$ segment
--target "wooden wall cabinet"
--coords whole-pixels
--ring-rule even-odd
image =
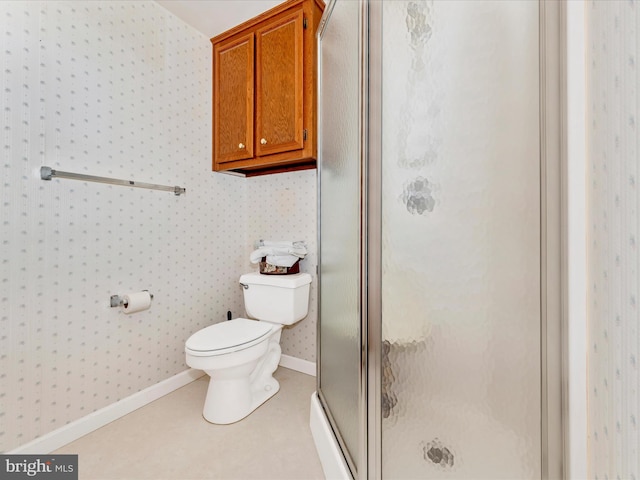
[[[212,39],[213,50],[213,170],[250,176],[302,169],[315,168],[317,153],[316,84],[317,54],[316,32],[325,4],[320,0],[290,0]]]

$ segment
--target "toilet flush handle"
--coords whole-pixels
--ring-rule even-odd
[[[240,284],[244,289],[248,289],[250,287],[248,286],[250,285],[246,284],[240,282]]]

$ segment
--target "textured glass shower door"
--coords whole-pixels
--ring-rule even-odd
[[[358,470],[357,459],[360,453],[360,424],[361,302],[361,179],[360,64],[360,47],[358,22],[360,5],[359,1],[343,1],[329,4],[323,18],[328,19],[320,26],[320,95],[323,99],[319,123],[320,133],[319,189],[320,235],[319,297],[320,301],[318,338],[319,350],[318,394],[340,443],[350,468],[355,476]]]
[[[460,1],[396,1],[382,2],[382,160],[382,477],[392,479],[541,479],[541,324],[539,23],[537,1]]]
[[[319,396],[355,479],[520,479],[561,478],[560,361],[558,279],[559,236],[553,230],[559,216],[559,160],[552,156],[560,142],[551,138],[559,129],[549,108],[560,103],[549,79],[559,78],[549,53],[560,51],[547,32],[557,32],[558,10],[535,0],[415,0],[373,1],[331,0],[321,30],[320,252]]]

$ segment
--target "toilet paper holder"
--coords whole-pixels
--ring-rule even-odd
[[[118,295],[112,295],[110,298],[110,307],[120,307],[124,305],[124,298]],[[151,300],[153,300],[154,296],[153,294],[149,293]],[[143,291],[150,292],[147,290],[141,290]]]

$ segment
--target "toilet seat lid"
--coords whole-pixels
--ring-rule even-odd
[[[242,318],[231,320],[218,323],[205,328],[193,334],[186,342],[186,348],[195,352],[212,352],[236,347],[245,346],[267,335],[271,330],[272,326],[268,323]]]

